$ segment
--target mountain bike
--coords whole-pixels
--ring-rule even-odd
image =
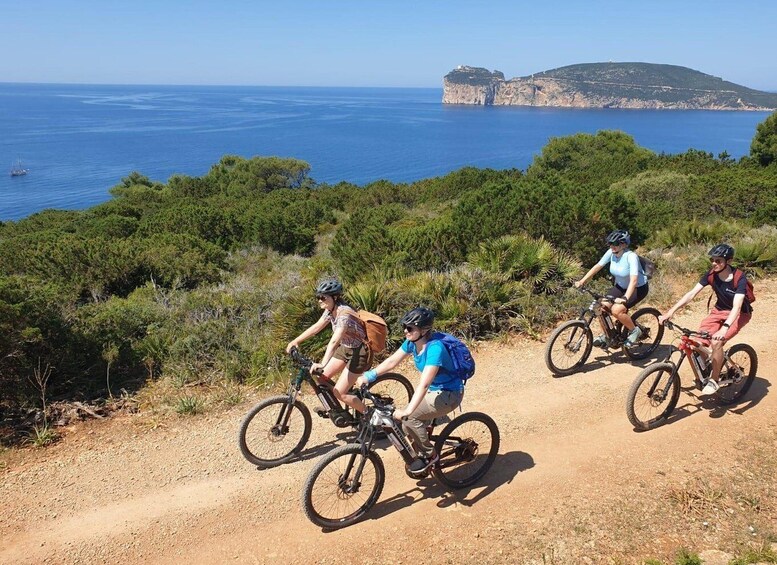
[[[269,397],[256,404],[244,417],[239,428],[238,441],[241,452],[248,461],[261,468],[275,467],[292,459],[305,447],[312,431],[312,417],[309,408],[298,398],[302,384],[306,382],[310,385],[321,403],[321,407],[316,409],[317,415],[330,420],[338,428],[356,427],[359,421],[355,410],[341,404],[334,394],[334,382],[326,378],[315,379],[310,373],[311,360],[301,355],[296,347],[290,353],[292,360],[297,367],[296,377],[292,372],[292,378],[286,394]],[[369,390],[409,402],[414,392],[413,386],[407,378],[397,373],[386,373],[369,385]]]
[[[601,320],[606,342],[605,350],[621,348],[628,357],[635,360],[643,359],[649,356],[659,345],[665,330],[658,320],[660,313],[656,308],[648,307],[638,309],[631,317],[635,325],[642,330],[642,335],[634,346],[627,346],[626,341],[630,331],[618,321],[613,319],[609,312],[602,307],[602,302],[607,301],[611,303],[616,299],[611,296],[601,295],[586,288],[580,288],[579,291],[589,293],[593,298],[587,309],[582,309],[580,316],[559,326],[550,336],[545,352],[545,364],[554,375],[565,376],[578,371],[584,365],[591,353],[593,345],[593,335],[590,327],[593,320],[597,318]]]
[[[409,465],[418,455],[400,424],[393,418],[394,406],[393,399],[362,388],[362,395],[372,403],[366,415],[362,416],[355,441],[327,453],[312,469],[304,485],[302,499],[305,514],[314,524],[327,529],[337,529],[352,525],[363,517],[377,502],[385,483],[385,467],[374,446],[378,432],[384,432],[405,461],[406,472],[411,478],[420,479],[431,474],[448,489],[459,489],[473,485],[483,477],[495,461],[500,441],[499,430],[494,420],[485,414],[477,412],[464,413],[455,418],[444,427],[439,435],[432,434],[435,421],[429,428],[437,457],[426,470],[416,473],[409,470]]]
[[[702,390],[710,377],[711,369],[710,351],[692,338],[696,337],[710,339],[711,335],[707,332],[699,332],[685,328],[669,321],[664,321],[665,326],[680,333],[679,345],[672,344],[669,354],[664,360],[649,365],[637,376],[630,389],[627,397],[626,408],[628,419],[637,430],[650,430],[663,424],[674,409],[678,401],[681,387],[679,369],[685,359],[689,360],[694,377],[695,389]],[[714,394],[717,401],[725,405],[733,404],[747,393],[756,375],[758,361],[756,351],[748,344],[736,344],[724,351],[724,361],[719,380],[720,389]],[[680,356],[676,362],[670,357],[679,352]]]

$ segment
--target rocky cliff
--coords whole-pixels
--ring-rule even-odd
[[[594,63],[563,67],[528,76],[505,80],[503,73],[475,67],[461,66],[444,76],[443,103],[450,104],[538,106],[545,107],[592,108],[745,110],[777,110],[777,94],[754,90],[684,67],[643,63]]]

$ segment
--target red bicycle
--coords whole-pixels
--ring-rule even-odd
[[[711,369],[711,361],[708,350],[693,338],[711,339],[711,335],[706,332],[697,332],[666,320],[664,326],[681,334],[677,345],[672,344],[668,355],[664,360],[651,364],[639,373],[632,385],[627,396],[626,408],[629,421],[639,430],[650,430],[663,424],[677,405],[681,387],[679,369],[685,359],[689,360],[691,368],[694,374],[695,388],[699,390],[703,389],[710,377]],[[755,350],[749,345],[740,343],[732,346],[724,352],[724,361],[719,380],[720,389],[714,394],[717,401],[726,405],[734,403],[747,393],[756,375],[758,362]],[[680,356],[676,362],[670,357],[679,352]]]

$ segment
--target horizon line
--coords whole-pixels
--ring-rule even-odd
[[[385,86],[375,85],[369,86],[363,85],[359,86],[347,85],[298,85],[290,84],[286,85],[262,84],[244,84],[176,83],[128,83],[74,82],[47,82],[25,81],[0,81],[0,85],[24,85],[47,86],[143,86],[192,87],[219,87],[242,88],[363,88],[428,89],[443,89],[443,85],[437,86]]]

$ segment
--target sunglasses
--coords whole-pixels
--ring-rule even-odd
[[[419,328],[416,327],[418,326],[405,325],[402,326],[404,332],[411,332]]]
[[[725,262],[725,259],[723,258],[715,257],[711,257],[710,260],[711,263],[716,263],[716,264]]]
[[[322,301],[329,297],[327,296],[329,295],[316,295],[315,298],[320,301]]]

